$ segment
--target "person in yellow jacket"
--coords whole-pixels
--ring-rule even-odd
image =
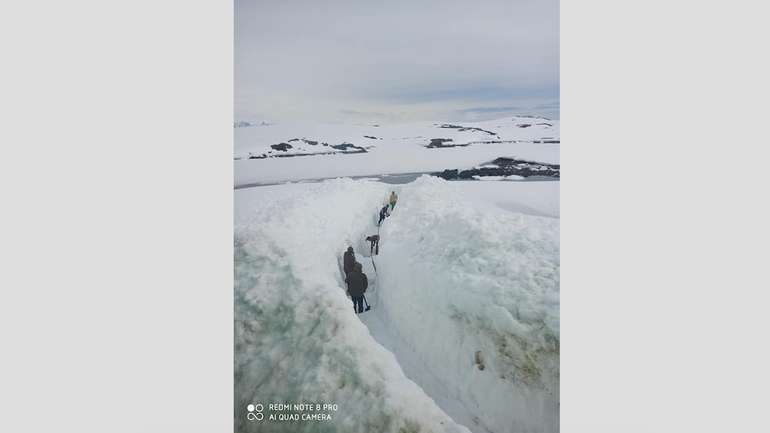
[[[392,191],[389,199],[389,203],[391,208],[391,212],[392,212],[396,204],[398,198],[395,192],[396,191]]]

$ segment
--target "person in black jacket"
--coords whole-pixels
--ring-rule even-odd
[[[389,204],[387,204],[380,210],[379,215],[378,227],[382,223],[385,218],[389,215],[388,210],[389,212]]]
[[[355,256],[354,252],[352,247],[348,247],[347,251],[344,254],[343,262],[343,266],[344,272],[346,277],[354,268],[354,264],[356,263]]]
[[[366,238],[366,242],[367,241],[371,243],[370,250],[370,255],[378,255],[378,249],[379,235],[371,235]]]
[[[350,294],[354,307],[354,312],[361,313],[364,311],[363,304],[363,297],[368,285],[368,280],[366,276],[362,271],[362,267],[361,263],[356,262],[352,271],[347,275],[346,280],[348,287],[348,293]]]

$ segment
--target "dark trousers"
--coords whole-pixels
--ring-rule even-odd
[[[354,307],[354,312],[358,313],[362,313],[364,311],[363,304],[363,296],[357,296],[359,297],[352,296],[352,300]]]
[[[369,241],[371,242],[370,255],[378,255],[378,240],[374,241]]]

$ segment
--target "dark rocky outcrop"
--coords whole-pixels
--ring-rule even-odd
[[[332,148],[339,150],[344,151],[344,153],[360,153],[367,152],[365,148],[358,146],[355,145],[351,143],[350,143],[345,142],[340,144],[329,146]],[[357,149],[354,151],[350,149],[352,149]]]
[[[542,116],[526,115],[517,115],[516,117],[520,118],[537,119],[549,121],[550,119],[546,117]],[[516,121],[516,118],[514,118],[513,121]]]
[[[318,141],[309,140],[304,138],[302,139],[296,138],[292,138],[294,139],[288,140],[289,143],[301,141],[307,144],[312,145],[317,145],[318,143]]]
[[[431,173],[431,175],[443,178],[447,180],[470,180],[477,176],[504,176],[515,175],[524,177],[537,176],[548,177],[560,179],[560,164],[551,164],[522,160],[518,160],[513,158],[501,157],[479,167],[465,170],[453,169],[448,169],[441,172]]]
[[[465,127],[460,125],[446,124],[442,124],[442,125],[438,127],[442,128],[457,129],[461,132],[470,131],[475,131],[482,132],[486,133],[490,135],[497,136],[497,134],[493,132],[476,127]]]
[[[335,150],[322,151],[320,152],[296,152],[301,149],[295,149],[295,153],[273,153],[274,151],[285,152],[295,147],[285,141],[281,143],[269,146],[273,149],[261,154],[255,154],[249,153],[248,159],[282,158],[285,157],[310,156],[320,155],[343,154],[364,153],[368,152],[366,147],[359,146],[352,143],[345,142],[337,145],[330,145],[325,142],[319,144]],[[312,146],[317,146],[320,142],[311,140],[295,138],[287,141],[293,142],[301,141]],[[240,159],[239,157],[234,159]]]
[[[470,145],[467,143],[453,143],[453,139],[443,138],[433,138],[430,142],[426,147],[429,148],[438,148],[455,147],[460,146],[462,147]]]
[[[284,151],[284,152],[289,150],[287,149],[290,149],[294,147],[290,144],[283,142],[283,143],[271,145],[270,147],[275,150]]]
[[[459,178],[459,173],[458,169],[446,169],[445,171],[439,172],[431,173],[432,176],[440,177],[447,180],[455,180]]]

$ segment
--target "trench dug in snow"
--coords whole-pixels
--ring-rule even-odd
[[[366,225],[353,245],[357,260],[361,263],[370,283],[365,297],[372,308],[359,316],[376,342],[394,355],[405,375],[423,389],[446,414],[475,433],[530,432],[558,432],[558,335],[555,353],[543,354],[542,347],[538,347],[538,355],[531,356],[526,349],[529,343],[511,335],[527,335],[531,330],[520,329],[526,320],[519,316],[514,324],[507,312],[500,305],[478,312],[480,316],[491,317],[491,323],[480,323],[475,316],[474,302],[465,303],[462,299],[446,299],[453,291],[442,291],[440,286],[454,282],[462,288],[464,281],[449,281],[434,274],[436,261],[420,261],[427,256],[435,259],[434,251],[399,251],[415,245],[411,242],[405,243],[403,237],[415,237],[420,228],[405,235],[403,226],[416,222],[414,217],[399,221],[400,202],[391,217],[385,220],[380,231],[373,222]],[[461,261],[473,260],[463,256],[463,246],[455,242],[467,233],[460,233],[459,238],[449,240],[449,254],[438,261],[454,258]],[[380,233],[380,255],[371,256],[367,236]],[[436,241],[429,231],[410,241]],[[500,300],[506,297],[492,292],[490,298]],[[485,365],[479,368],[477,355]],[[543,366],[545,357],[551,365]],[[555,368],[557,373],[546,378]],[[453,221],[461,225],[465,221]],[[480,268],[487,264],[477,263]],[[544,346],[552,345],[550,340]]]
[[[452,391],[445,385],[447,381],[438,376],[426,365],[422,362],[418,353],[410,348],[393,327],[389,325],[394,319],[388,315],[388,311],[383,308],[377,308],[380,303],[379,294],[381,290],[387,290],[387,287],[379,288],[374,265],[376,261],[376,257],[365,257],[365,261],[369,264],[364,265],[365,273],[375,277],[367,299],[372,307],[370,311],[363,313],[359,316],[362,322],[366,325],[374,339],[387,350],[394,354],[406,376],[422,388],[436,403],[443,410],[456,422],[470,428],[473,432],[489,430],[478,428],[480,420],[473,410],[466,407],[462,402],[451,397]]]
[[[235,266],[235,376],[236,432],[319,432],[318,424],[256,423],[247,420],[247,405],[255,403],[313,401],[338,403],[340,408],[326,431],[356,433],[360,431],[458,433],[558,432],[559,273],[559,218],[527,215],[527,209],[538,209],[538,215],[558,215],[558,209],[548,204],[558,197],[558,182],[536,183],[493,182],[453,183],[427,176],[397,187],[369,181],[338,179],[316,183],[277,185],[241,190],[236,193]],[[372,310],[356,317],[346,296],[338,263],[346,246],[352,245],[372,282],[367,294]],[[393,188],[400,197],[393,215],[381,226],[380,254],[373,258],[378,270],[374,272],[365,237],[376,232],[376,212]],[[484,368],[479,370],[474,354],[480,353]]]

